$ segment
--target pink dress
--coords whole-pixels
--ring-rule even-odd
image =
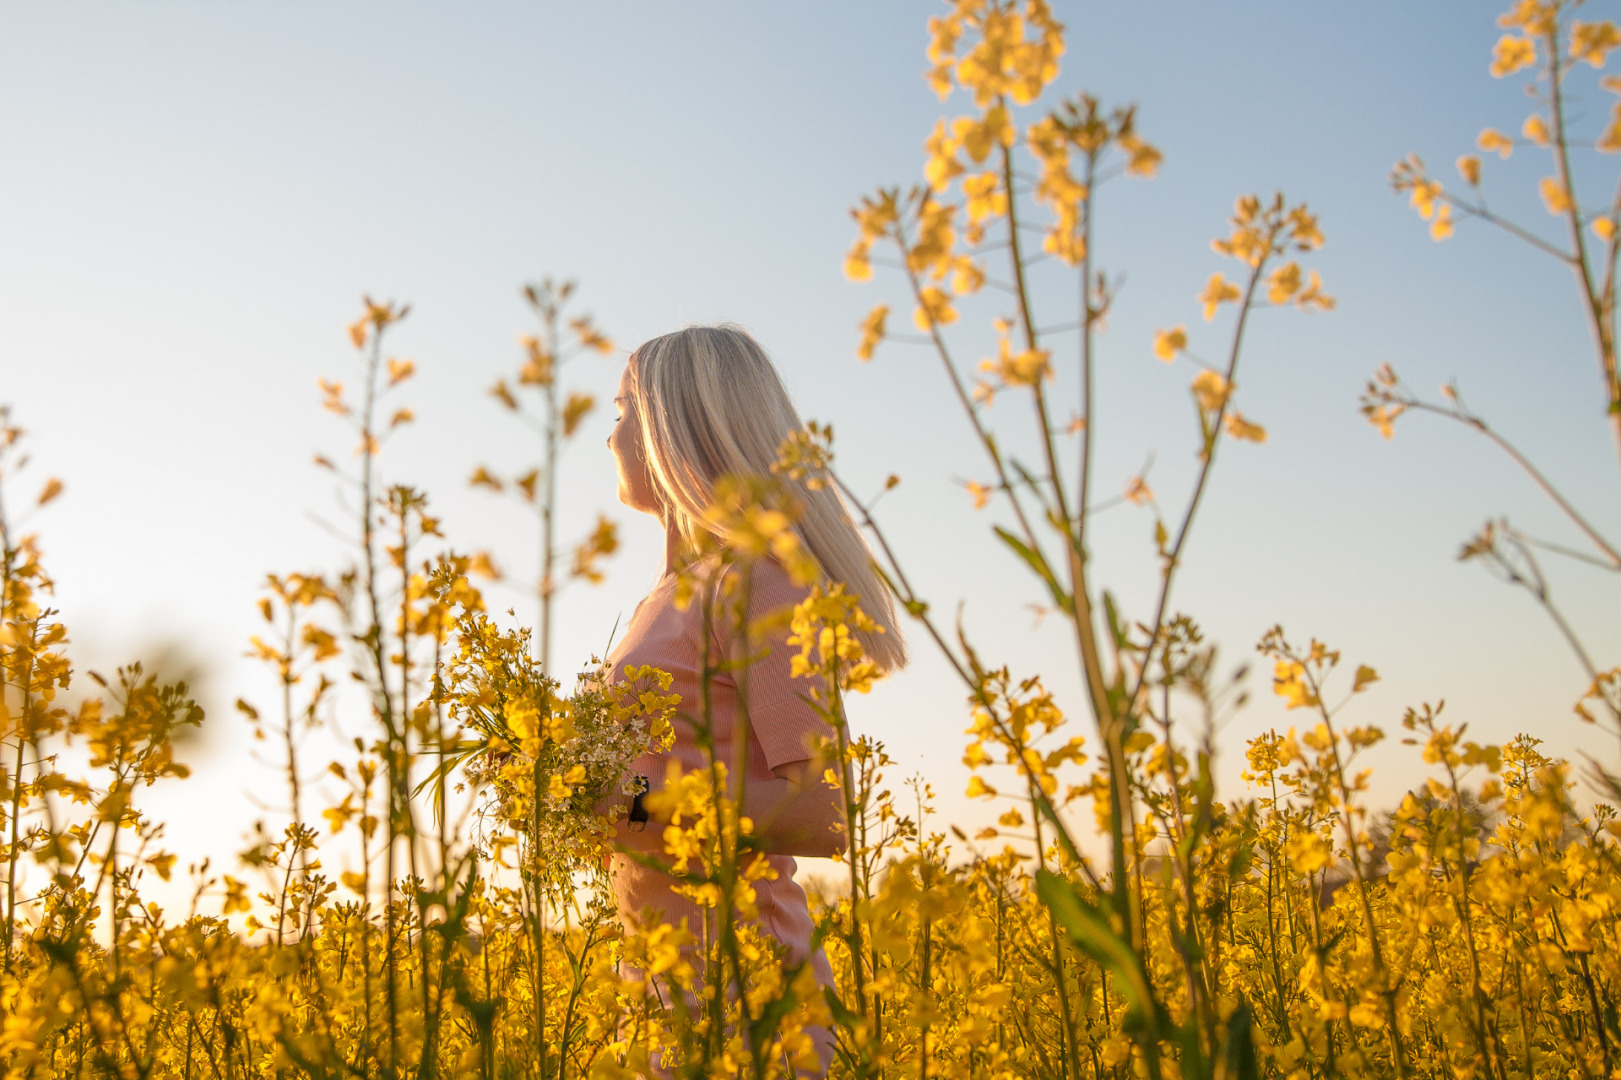
[[[702,719],[703,601],[695,596],[685,611],[675,607],[676,575],[662,579],[635,610],[623,637],[608,659],[617,673],[627,666],[650,665],[669,673],[682,702],[674,719],[675,742],[666,755],[644,757],[631,766],[660,786],[672,757],[688,772],[708,767],[695,739],[693,723]],[[770,651],[748,668],[748,781],[771,780],[776,767],[811,759],[811,739],[829,734],[825,722],[799,697],[810,689],[804,680],[792,680],[785,625],[763,642],[749,642],[756,653],[768,645]],[[813,926],[804,892],[793,880],[797,862],[790,855],[768,855],[777,877],[754,884],[761,927],[787,947],[790,962],[802,961],[809,953]],[[671,892],[672,878],[616,854],[610,864],[621,920],[637,925],[645,908],[663,913],[664,920],[702,935],[703,912],[687,898]],[[779,564],[767,558],[753,566],[751,584],[751,611],[755,618],[796,605],[808,592],[793,583]],[[732,767],[739,691],[734,673],[719,673],[710,680],[710,698],[716,757]],[[733,653],[732,635],[720,613],[730,603],[717,603],[709,656],[716,661]],[[629,842],[662,854],[662,844],[656,824],[642,833],[628,833]],[[827,960],[818,948],[811,964],[824,987],[834,983]]]

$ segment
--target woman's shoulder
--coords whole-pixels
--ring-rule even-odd
[[[772,557],[744,558],[720,558],[711,553],[665,575],[645,597],[632,619],[632,630],[641,625],[709,625],[716,641],[724,644],[733,634],[746,604],[748,624],[763,628],[779,629],[784,635],[793,610],[809,594],[809,587],[799,584],[781,563]]]
[[[698,586],[704,590],[714,616],[713,625],[717,640],[723,642],[733,636],[746,604],[746,620],[755,631],[766,630],[786,634],[788,622],[793,610],[808,594],[808,588],[797,583],[783,565],[769,556],[749,559],[724,560],[707,566]]]
[[[722,572],[732,579],[730,584],[723,580],[717,582],[723,590],[736,588],[745,583],[749,594],[751,607],[755,609],[797,605],[809,592],[809,586],[800,584],[783,564],[773,557],[765,556],[730,564]]]

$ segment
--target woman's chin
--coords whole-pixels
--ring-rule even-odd
[[[638,512],[657,516],[658,512],[657,506],[649,500],[639,499],[631,492],[625,488],[621,488],[618,493],[618,502],[630,509]]]

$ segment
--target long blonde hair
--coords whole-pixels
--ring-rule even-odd
[[[803,426],[777,370],[761,346],[740,326],[724,325],[687,327],[643,343],[630,357],[630,407],[638,425],[643,453],[666,521],[690,544],[712,527],[703,518],[713,498],[713,484],[723,476],[768,476],[783,441]],[[884,671],[905,666],[906,654],[889,591],[874,570],[871,552],[836,491],[789,481],[802,509],[794,530],[829,582],[841,582],[884,633],[859,634],[869,657]]]

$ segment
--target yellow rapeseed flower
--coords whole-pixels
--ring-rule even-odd
[[[1494,48],[1490,73],[1495,77],[1501,78],[1531,65],[1536,59],[1536,49],[1533,42],[1516,34],[1508,34],[1499,39]]]
[[[921,291],[919,297],[920,302],[914,314],[914,322],[920,331],[928,332],[936,326],[949,325],[957,320],[958,315],[949,298],[941,289],[931,286],[926,286]]]
[[[1621,34],[1613,23],[1607,20],[1594,23],[1584,23],[1578,20],[1572,23],[1570,46],[1570,56],[1577,60],[1584,60],[1594,68],[1600,68],[1604,66],[1609,52],[1621,44]]]
[[[858,357],[865,362],[871,360],[877,345],[885,336],[885,330],[889,307],[884,304],[877,304],[860,323],[862,337],[858,350]]]
[[[1212,274],[1203,292],[1198,299],[1204,306],[1204,317],[1206,321],[1213,320],[1219,304],[1237,301],[1242,294],[1237,286],[1227,281],[1220,272]]]
[[[1566,213],[1571,209],[1572,205],[1568,191],[1555,177],[1544,177],[1539,183],[1539,193],[1549,213],[1558,216]]]
[[[1185,350],[1187,345],[1187,336],[1185,326],[1179,325],[1167,330],[1161,330],[1156,333],[1153,346],[1154,353],[1157,358],[1167,363],[1173,362],[1177,354]]]
[[[1191,388],[1201,410],[1208,412],[1218,411],[1225,405],[1231,390],[1230,384],[1220,373],[1209,369],[1201,369],[1192,381]]]
[[[1507,136],[1491,127],[1482,130],[1477,138],[1477,147],[1484,152],[1497,152],[1502,159],[1506,159],[1511,155],[1513,148],[1513,141]]]

